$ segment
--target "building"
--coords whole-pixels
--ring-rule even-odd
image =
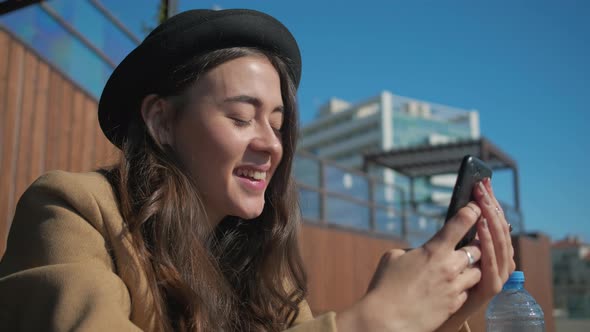
[[[316,119],[302,128],[299,149],[307,151],[323,159],[330,159],[345,167],[359,170],[363,168],[363,154],[389,150],[394,148],[445,143],[480,138],[479,116],[477,111],[460,109],[395,95],[386,90],[377,96],[362,102],[354,104],[338,99],[332,99],[320,109]],[[414,184],[416,201],[427,203],[420,206],[432,205],[440,213],[439,207],[446,207],[450,199],[451,190],[455,180],[455,174],[418,179]],[[371,167],[367,172],[408,192],[408,181],[402,176],[396,175],[394,170]],[[395,190],[386,189],[376,195],[383,195],[385,203],[398,201]],[[419,218],[418,223],[426,227],[426,221]]]
[[[558,313],[562,314],[571,318],[590,318],[590,244],[582,243],[577,236],[569,236],[564,239],[556,242],[552,244],[551,252],[553,269],[554,301],[554,305]]]
[[[394,95],[386,90],[379,95],[354,105],[339,99],[332,99],[319,110],[317,118],[302,128],[301,135],[300,148],[311,152],[321,157],[337,161],[344,166],[358,168],[362,167],[362,153],[386,150],[396,147],[403,147],[415,145],[445,143],[455,140],[478,138],[480,136],[478,111],[466,110]]]

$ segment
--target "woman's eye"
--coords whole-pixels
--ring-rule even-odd
[[[231,120],[232,119],[235,125],[239,127],[243,127],[247,126],[251,124],[252,120],[244,120],[237,118],[233,118],[232,116]]]

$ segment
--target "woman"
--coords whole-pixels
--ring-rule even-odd
[[[180,13],[157,28],[118,66],[105,86],[99,105],[99,121],[105,134],[123,153],[119,164],[113,168],[86,174],[51,172],[37,180],[19,200],[5,256],[0,266],[0,323],[9,330],[210,331],[279,331],[291,328],[295,331],[466,331],[465,320],[498,292],[514,267],[509,232],[487,180],[473,191],[478,200],[461,210],[443,229],[422,247],[406,253],[394,249],[384,255],[365,297],[340,314],[331,312],[313,319],[306,301],[306,278],[297,248],[298,213],[295,191],[290,175],[297,130],[295,95],[301,72],[299,49],[290,32],[272,17],[251,10],[195,11]],[[455,251],[456,243],[477,220],[480,243]],[[481,257],[480,267],[473,265]]]

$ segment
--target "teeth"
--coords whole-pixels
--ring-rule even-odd
[[[243,176],[251,178],[257,180],[262,180],[266,179],[267,173],[268,172],[261,172],[252,170],[244,169],[238,169],[235,173],[239,176]]]

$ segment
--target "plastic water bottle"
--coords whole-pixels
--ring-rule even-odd
[[[488,306],[486,313],[486,320],[487,332],[544,332],[545,328],[543,311],[534,299],[524,288],[524,273],[521,271],[515,271],[511,275],[500,293],[494,297]]]

